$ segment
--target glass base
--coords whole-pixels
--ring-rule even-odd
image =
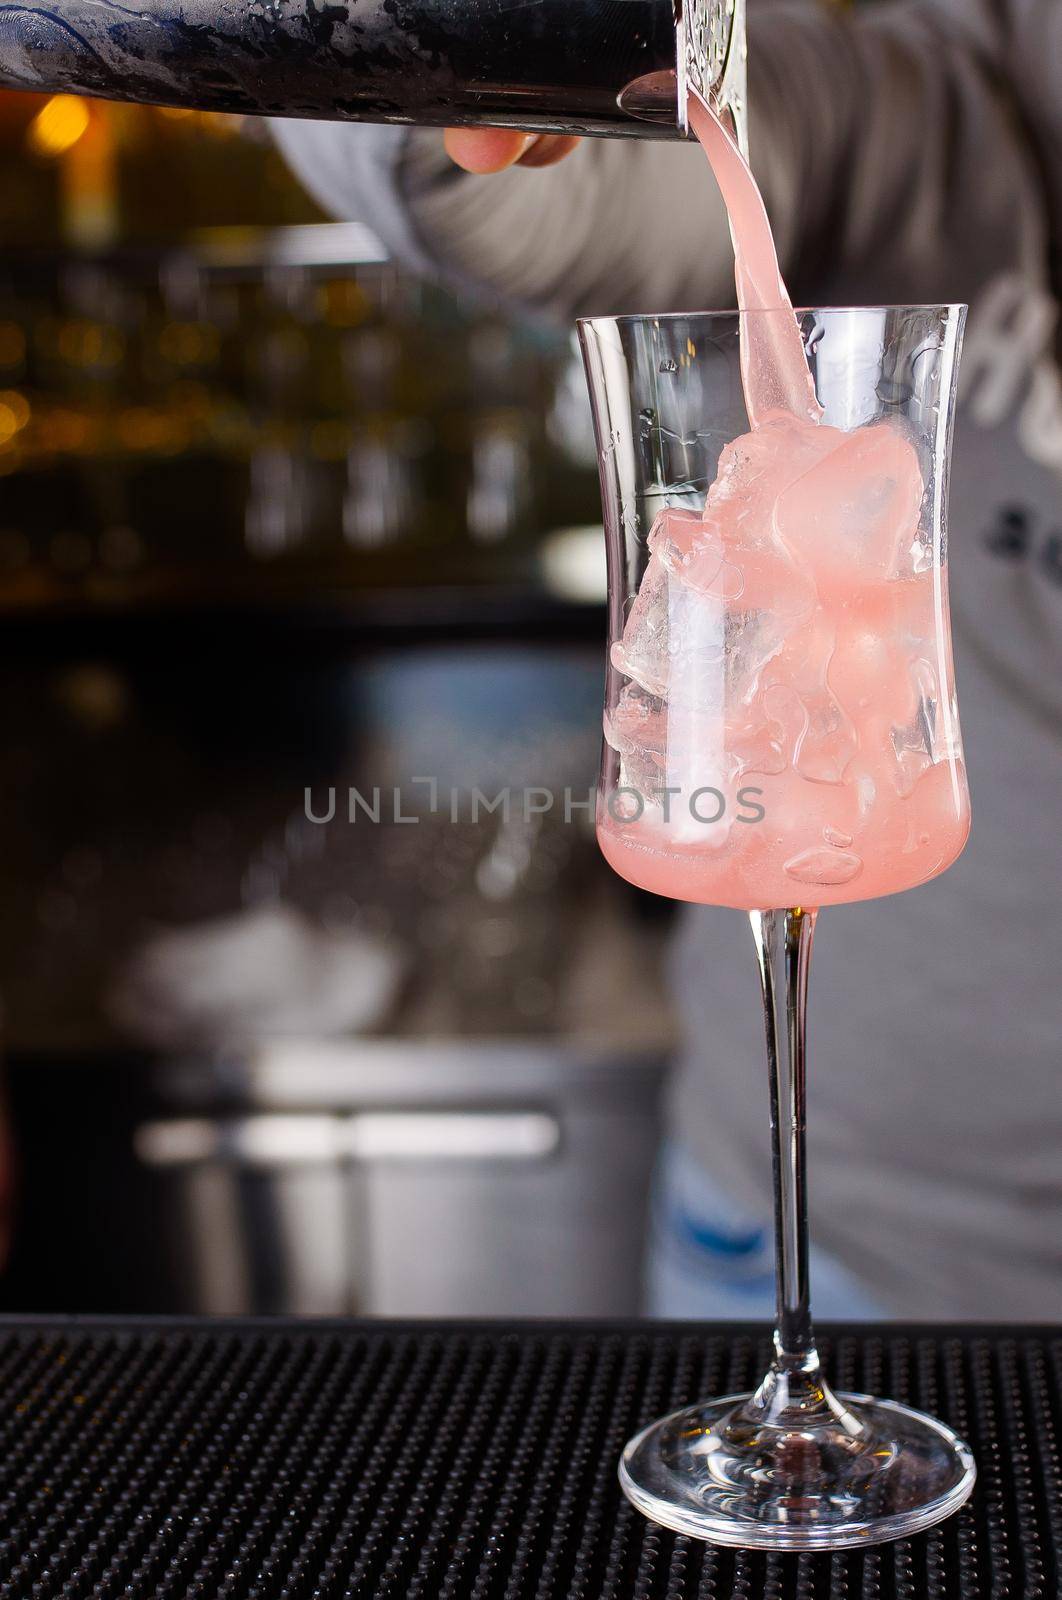
[[[693,1406],[650,1425],[625,1447],[619,1480],[630,1502],[650,1519],[683,1534],[721,1545],[774,1550],[835,1550],[907,1537],[948,1517],[969,1498],[977,1473],[969,1447],[944,1424],[898,1403],[849,1394],[834,1395],[822,1385],[807,1415],[778,1427],[764,1420],[761,1389],[756,1396],[731,1396]]]

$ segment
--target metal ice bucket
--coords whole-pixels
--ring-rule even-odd
[[[261,1048],[239,1063],[187,1062],[158,1068],[155,1087],[168,1112],[139,1126],[135,1150],[165,1196],[183,1307],[220,1313],[285,1311],[316,1314],[433,1315],[625,1315],[638,1310],[650,1175],[659,1137],[665,1060],[657,1055],[543,1040],[361,1040],[288,1042]]]

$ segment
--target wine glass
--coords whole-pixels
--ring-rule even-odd
[[[628,1498],[651,1519],[684,1533],[728,1545],[795,1550],[834,1549],[908,1536],[948,1516],[970,1496],[976,1472],[968,1447],[944,1424],[889,1400],[831,1392],[822,1373],[810,1319],[805,1154],[805,1022],[809,963],[819,908],[910,889],[946,869],[961,852],[969,830],[969,802],[953,682],[946,574],[946,500],[956,377],[965,307],[826,308],[797,314],[823,418],[818,424],[773,411],[751,432],[743,398],[742,356],[772,346],[764,318],[794,315],[780,311],[584,320],[579,327],[594,412],[608,551],[610,641],[597,824],[600,847],[617,873],[643,888],[675,899],[738,908],[750,914],[761,976],[770,1075],[778,1303],[773,1363],[755,1393],[709,1400],[652,1424],[625,1447],[619,1476]]]

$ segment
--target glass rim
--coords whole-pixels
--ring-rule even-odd
[[[781,306],[774,308],[760,308],[654,313],[626,313],[615,315],[585,316],[576,319],[576,326],[581,329],[601,325],[662,324],[694,321],[775,316],[790,308]],[[848,314],[860,312],[886,312],[963,313],[969,311],[968,302],[945,302],[941,303],[870,303],[855,305],[823,305],[795,306],[791,308],[795,316],[811,314]]]

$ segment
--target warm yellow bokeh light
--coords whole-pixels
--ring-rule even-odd
[[[30,406],[24,395],[16,391],[0,391],[0,440],[8,440],[25,427],[29,421],[31,413]]]
[[[71,150],[87,132],[90,124],[90,113],[86,102],[78,96],[56,95],[47,102],[30,124],[27,137],[31,149],[38,155],[46,157],[57,157]]]
[[[60,328],[57,339],[58,351],[62,358],[72,365],[84,368],[115,367],[121,362],[125,347],[124,338],[119,330],[103,324],[73,319]]]
[[[31,406],[25,395],[15,390],[2,390],[0,394],[0,402],[8,407],[16,418],[18,427],[24,427],[29,420],[31,413]]]

